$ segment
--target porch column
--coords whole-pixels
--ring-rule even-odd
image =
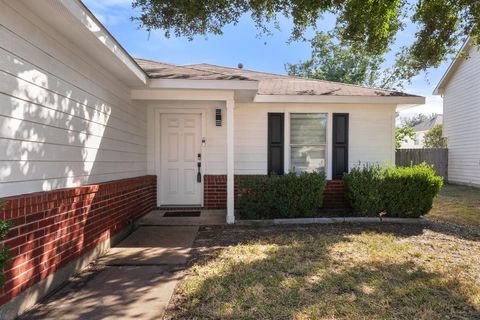
[[[227,117],[227,216],[226,220],[228,224],[233,224],[235,220],[234,211],[234,107],[235,107],[233,98],[226,101]]]

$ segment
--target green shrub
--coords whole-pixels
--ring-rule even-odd
[[[238,185],[241,194],[236,202],[237,206],[237,211],[240,219],[270,219],[281,218],[310,217],[316,215],[323,202],[323,193],[326,182],[324,173],[302,173],[298,175],[290,173],[282,176],[273,175],[271,176],[257,176],[247,177],[239,181]]]
[[[383,185],[383,189],[385,209],[387,216],[396,217],[404,217],[417,218],[429,212],[432,207],[434,198],[439,192],[443,184],[443,179],[435,174],[434,168],[424,163],[419,165],[407,167],[391,167],[386,170]]]
[[[354,214],[362,216],[374,216],[384,211],[386,216],[395,217],[402,217],[417,218],[429,212],[432,207],[434,197],[438,194],[443,184],[443,179],[436,175],[432,167],[424,163],[423,164],[407,167],[390,167],[385,169],[378,166],[366,166],[353,168],[349,173],[344,175],[344,181],[346,189],[346,195],[353,210]]]
[[[6,264],[9,260],[9,251],[8,249],[5,245],[0,251],[0,270],[2,271],[0,274],[0,288],[5,282],[5,277],[3,273],[4,268]],[[0,221],[0,240],[1,240],[7,235],[9,230],[12,225],[10,222],[4,221]],[[4,202],[0,200],[0,211],[2,211],[4,204]]]
[[[344,175],[343,179],[345,186],[346,197],[348,199],[353,210],[353,215],[364,216],[376,216],[384,210],[384,203],[382,195],[382,184],[385,172],[386,171],[377,165],[366,165],[352,168],[349,173]]]

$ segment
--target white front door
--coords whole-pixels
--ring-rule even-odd
[[[197,175],[200,169],[197,164],[201,162],[198,157],[201,153],[201,114],[161,114],[161,146],[160,150],[161,168],[160,186],[161,198],[161,205],[191,205],[200,206],[202,202],[203,183],[197,181]]]

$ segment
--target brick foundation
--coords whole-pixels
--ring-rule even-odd
[[[346,209],[350,209],[350,206],[346,198],[344,184],[342,180],[328,180],[323,194],[324,198],[323,209],[334,209],[339,210]]]
[[[227,175],[204,175],[204,207],[207,209],[226,209],[227,205]]]
[[[79,187],[28,194],[5,198],[7,202],[5,208],[0,213],[0,219],[13,221],[14,225],[5,240],[0,243],[8,246],[11,259],[5,271],[7,281],[0,295],[0,305],[4,304],[29,287],[44,279],[69,263],[126,228],[131,223],[156,207],[156,176],[144,176]]]
[[[204,209],[226,209],[227,187],[227,180],[226,175],[204,175]],[[345,192],[343,182],[342,180],[328,180],[326,186],[324,193],[324,209],[348,209],[349,205],[345,197]],[[239,179],[246,177],[245,175],[235,175],[235,197],[238,197],[238,191],[236,186]]]

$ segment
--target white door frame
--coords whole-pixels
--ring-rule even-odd
[[[201,115],[201,140],[205,139],[206,135],[206,108],[158,108],[155,112],[155,138],[154,136],[155,153],[154,157],[155,161],[154,167],[157,175],[157,206],[162,206],[162,187],[161,180],[162,182],[161,161],[161,126],[160,126],[162,114],[192,114]],[[201,189],[201,207],[204,207],[204,179],[206,159],[207,155],[205,146],[201,142],[201,152],[202,156],[201,161],[201,172],[202,176]]]

